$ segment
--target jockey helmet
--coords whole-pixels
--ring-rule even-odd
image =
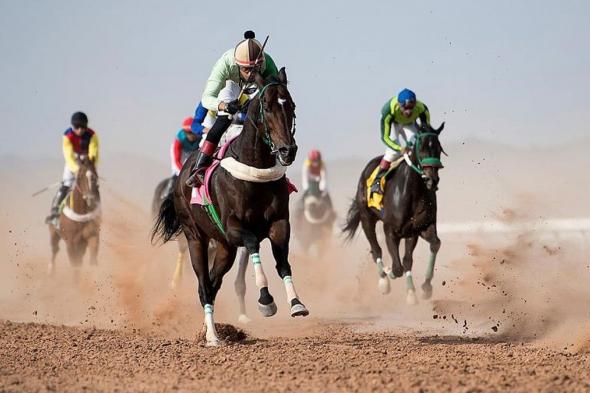
[[[321,161],[321,154],[319,150],[315,149],[314,149],[310,151],[308,155],[308,159],[313,162],[316,162]]]
[[[234,51],[234,56],[236,64],[241,67],[252,67],[260,65],[264,60],[264,56],[262,53],[262,45],[255,38],[255,33],[249,30],[244,33],[244,40],[237,44]]]
[[[411,105],[415,103],[416,101],[416,96],[414,92],[406,88],[401,91],[398,95],[397,100],[399,104],[403,107],[409,104]]]
[[[184,119],[182,125],[182,129],[187,132],[191,132],[191,128],[193,121],[193,117],[188,117]]]
[[[87,127],[88,123],[88,119],[86,114],[82,112],[77,112],[72,115],[71,120],[71,124],[73,128],[76,128]]]

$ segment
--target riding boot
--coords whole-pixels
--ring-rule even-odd
[[[62,202],[67,195],[70,189],[67,185],[62,184],[56,193],[52,201],[50,215],[47,216],[44,223],[48,224],[55,220],[59,217],[59,208]]]
[[[186,181],[186,185],[190,187],[195,187],[199,185],[204,183],[204,178],[206,169],[210,166],[213,160],[213,155],[217,147],[217,145],[210,142],[206,140],[200,150],[195,163],[191,169],[191,173],[189,177]]]
[[[375,178],[371,186],[371,193],[376,193],[381,194],[384,192],[383,191],[381,187],[381,180],[385,175],[389,169],[389,167],[391,163],[390,162],[383,159],[382,159],[379,165],[379,170],[375,177]]]

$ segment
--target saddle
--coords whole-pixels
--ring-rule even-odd
[[[379,211],[381,211],[383,207],[383,203],[384,193],[371,193],[371,187],[376,177],[379,170],[379,166],[376,166],[366,181],[367,197],[367,204],[369,208],[374,208]],[[387,179],[392,171],[396,169],[404,160],[403,156],[402,156],[391,163],[389,168],[385,175],[380,179],[380,187],[384,192]]]

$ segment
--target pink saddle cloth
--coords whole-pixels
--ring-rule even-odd
[[[220,164],[220,160],[224,158],[230,145],[239,135],[226,142],[217,153],[213,162],[205,171],[204,184],[202,184],[197,187],[193,187],[191,195],[191,199],[190,203],[204,206],[211,203],[211,199],[209,189],[210,180],[214,171],[215,171]],[[287,178],[289,194],[298,191],[297,187]]]

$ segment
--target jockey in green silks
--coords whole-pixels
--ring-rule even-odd
[[[371,192],[376,193],[382,193],[380,182],[382,178],[388,171],[392,162],[400,157],[413,142],[414,136],[418,131],[419,127],[416,120],[420,120],[420,125],[430,124],[430,115],[427,106],[422,102],[417,100],[415,93],[408,89],[404,89],[397,96],[392,98],[386,102],[381,111],[381,120],[380,124],[382,140],[387,147],[385,153],[380,162],[379,166],[379,170],[371,187]]]

